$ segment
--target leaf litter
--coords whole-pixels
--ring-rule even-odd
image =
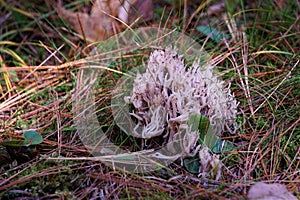
[[[116,33],[120,32],[133,23],[149,21],[152,17],[153,13],[152,0],[130,0],[122,2],[118,0],[111,0],[105,1],[99,0],[95,0],[93,3],[90,14],[83,12],[74,12],[67,9],[63,8],[61,0],[56,6],[57,13],[60,17],[72,26],[73,29],[85,39],[91,42],[101,41],[106,39],[110,36]]]

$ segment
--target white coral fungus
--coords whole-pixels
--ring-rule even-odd
[[[223,81],[220,81],[213,72],[214,66],[208,63],[204,66],[199,66],[200,60],[196,60],[191,67],[185,67],[182,56],[178,55],[175,49],[169,47],[164,50],[156,50],[150,55],[146,69],[143,74],[138,73],[134,81],[131,96],[125,98],[127,102],[133,104],[134,110],[131,114],[136,118],[138,122],[133,131],[133,136],[147,139],[158,136],[162,136],[168,139],[167,150],[172,154],[182,158],[195,155],[199,152],[200,161],[202,166],[199,172],[204,173],[209,169],[214,169],[218,171],[215,176],[220,177],[220,162],[218,158],[210,156],[208,160],[203,159],[209,154],[200,153],[205,150],[204,146],[201,151],[198,143],[199,138],[199,133],[191,130],[188,124],[189,117],[193,114],[200,114],[206,116],[210,121],[211,127],[215,135],[220,136],[224,131],[235,132],[234,123],[236,117],[237,103],[229,88],[225,88]],[[162,155],[164,158],[168,156]]]
[[[237,104],[230,92],[229,88],[225,88],[223,82],[219,80],[213,72],[213,66],[209,64],[205,66],[199,66],[199,60],[195,61],[191,67],[187,68],[184,64],[182,57],[173,49],[169,47],[165,51],[161,50],[156,50],[150,55],[146,69],[146,73],[138,74],[134,81],[132,93],[128,100],[133,104],[135,111],[131,114],[138,119],[138,123],[134,131],[133,135],[139,137],[147,139],[164,134],[164,137],[172,136],[178,131],[178,127],[187,123],[188,119],[191,114],[200,114],[208,117],[215,134],[219,136],[225,131],[234,132],[234,120],[236,117]],[[138,126],[143,126],[141,133],[136,131]]]

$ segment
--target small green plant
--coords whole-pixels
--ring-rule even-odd
[[[188,124],[191,128],[192,131],[198,131],[200,135],[198,142],[202,145],[204,145],[208,147],[212,152],[213,153],[229,152],[233,150],[235,146],[231,143],[226,141],[223,141],[212,131],[209,120],[208,118],[200,114],[192,114],[189,118]]]
[[[193,114],[189,117],[188,124],[191,128],[191,131],[195,131],[199,132],[200,136],[198,140],[198,143],[203,146],[208,147],[211,152],[211,153],[216,154],[228,153],[234,150],[236,148],[235,147],[231,142],[223,141],[213,132],[211,128],[209,119],[206,117],[200,114]],[[197,156],[185,158],[183,163],[186,169],[191,173],[198,173],[201,166],[200,163],[200,159],[198,155],[195,155]]]
[[[197,30],[207,36],[211,39],[217,43],[220,43],[222,39],[230,39],[230,36],[216,29],[209,26],[199,26],[198,25]]]
[[[31,130],[30,130],[23,133],[24,140],[12,140],[0,142],[0,145],[7,147],[17,147],[26,146],[35,145],[39,144],[43,142],[43,138],[42,137],[38,132]]]

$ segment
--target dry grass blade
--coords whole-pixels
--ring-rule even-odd
[[[281,81],[274,89],[267,97],[263,102],[263,103],[258,106],[255,110],[254,113],[256,113],[268,100],[278,89],[284,82],[285,80],[286,82],[286,79],[290,77],[291,74],[298,65],[300,60],[297,60],[295,64],[294,65],[288,73]]]

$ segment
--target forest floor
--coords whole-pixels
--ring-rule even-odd
[[[200,43],[216,64],[216,68],[225,84],[229,85],[238,103],[236,123],[238,128],[234,135],[225,132],[221,137],[222,141],[230,142],[235,148],[227,152],[217,152],[223,166],[219,179],[199,175],[178,160],[165,167],[143,174],[117,170],[101,161],[95,160],[80,139],[74,122],[77,118],[74,109],[74,95],[78,86],[78,75],[92,49],[97,45],[95,35],[104,39],[113,33],[101,35],[97,26],[87,25],[83,12],[88,14],[94,5],[87,0],[65,1],[61,2],[37,0],[28,1],[0,0],[0,198],[5,199],[246,199],[250,186],[257,182],[274,183],[283,184],[294,195],[300,198],[300,65],[300,2],[296,0],[256,1],[200,1],[154,0],[152,7],[141,8],[141,13],[151,17],[133,28],[146,26],[167,28],[185,33]],[[112,112],[107,109],[97,112],[97,117],[103,120],[103,128],[114,142],[128,148],[140,144],[141,140],[127,136],[114,122]],[[98,106],[105,109],[109,106],[114,85],[121,77],[120,72],[124,72],[133,64],[123,59],[124,68],[120,67],[115,70],[107,70],[97,92]],[[28,129],[34,130],[44,141],[34,144],[36,138],[25,145],[17,141],[24,141],[23,132]],[[99,25],[101,18],[95,18],[92,23]],[[71,24],[77,22],[77,27]]]

